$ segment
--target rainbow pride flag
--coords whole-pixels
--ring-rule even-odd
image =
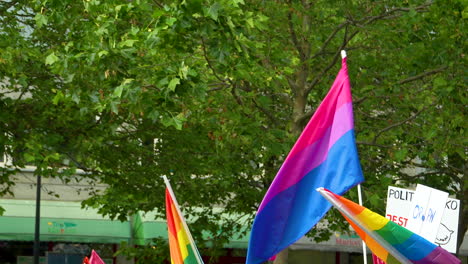
[[[380,215],[371,211],[368,209],[355,203],[324,188],[318,188],[317,191],[338,209],[369,248],[377,257],[389,264],[399,263],[432,264],[459,264],[461,261],[444,249],[432,243],[418,235]]]
[[[250,236],[246,264],[256,264],[264,262],[302,237],[324,216],[331,206],[315,189],[322,186],[341,194],[364,180],[355,143],[351,88],[346,63],[346,56],[342,60],[341,69],[328,93],[319,106],[288,155],[264,197],[256,214]]]
[[[166,213],[168,229],[168,235],[170,251],[171,264],[202,264],[203,262],[185,221],[182,215],[169,183],[165,177],[167,187],[166,190]]]

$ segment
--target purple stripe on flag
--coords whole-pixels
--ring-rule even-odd
[[[271,199],[279,193],[299,182],[305,175],[318,166],[327,158],[329,150],[335,143],[341,137],[350,130],[353,129],[352,106],[351,102],[344,105],[336,111],[333,123],[325,131],[323,137],[294,155],[284,162],[272,184],[265,196],[259,208],[258,212],[260,212]]]
[[[411,260],[412,263],[419,264],[457,264],[461,263],[461,261],[447,251],[440,247],[435,247],[435,249],[421,260]]]

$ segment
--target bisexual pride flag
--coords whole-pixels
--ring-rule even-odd
[[[350,84],[345,57],[342,61],[342,66],[330,90],[319,106],[285,160],[260,205],[252,227],[247,256],[247,264],[257,264],[266,261],[302,237],[324,216],[331,206],[315,189],[323,186],[339,194],[343,193],[364,180],[362,173],[355,142],[352,101]]]
[[[418,264],[460,264],[461,261],[444,249],[432,243],[420,236],[378,214],[343,197],[323,188],[318,188],[318,192],[323,196],[340,211],[356,232],[378,258],[389,264],[396,264],[400,263],[407,264],[411,263]]]

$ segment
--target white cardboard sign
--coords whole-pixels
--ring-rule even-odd
[[[435,241],[439,226],[445,209],[445,205],[448,197],[448,193],[423,185],[418,184],[416,188],[415,197],[412,199],[408,219],[407,229],[423,237],[429,241]]]
[[[448,251],[452,253],[456,253],[456,247],[458,232],[458,226],[460,201],[456,199],[448,198],[444,203],[445,210],[444,211],[438,228],[433,228],[438,231],[434,240],[429,240],[440,246]],[[412,200],[414,199],[416,191],[412,190],[389,186],[387,194],[387,200],[386,217],[390,220],[398,224],[407,228],[409,219],[414,211],[416,216],[418,211],[414,210],[414,204],[412,207]],[[419,214],[420,221],[423,213]]]

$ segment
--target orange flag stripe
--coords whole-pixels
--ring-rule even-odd
[[[168,236],[170,249],[171,263],[176,264],[184,264],[183,260],[182,255],[179,249],[179,244],[177,236],[178,230],[180,230],[180,219],[178,216],[177,212],[174,207],[174,204],[169,192],[166,188],[166,210],[168,230]]]

